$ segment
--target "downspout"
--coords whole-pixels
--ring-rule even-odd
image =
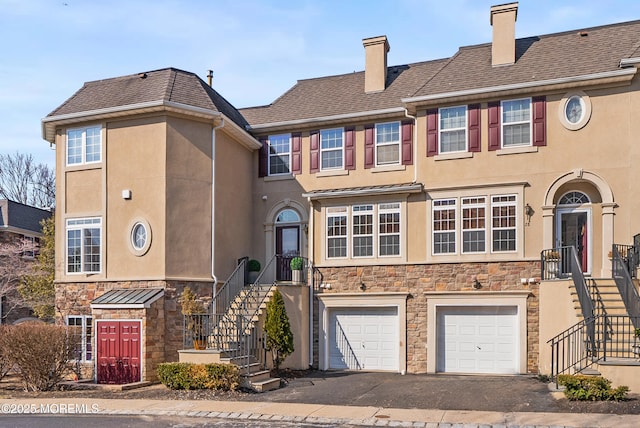
[[[313,299],[314,294],[313,269],[309,273],[311,276],[311,281],[307,281],[311,284],[309,292],[309,337],[309,367],[313,367],[313,342],[314,344],[313,335]],[[307,234],[308,256],[308,260],[314,260],[314,214],[313,203],[310,197],[307,198],[309,205],[309,217]]]
[[[418,173],[417,158],[417,117],[409,115],[407,107],[404,111],[406,117],[412,119],[414,123],[413,138],[413,154],[414,170],[414,174],[413,183],[417,183],[417,171]]]
[[[211,159],[212,157],[211,166],[212,179],[211,188],[211,275],[213,280],[212,291],[212,299],[215,298],[218,280],[215,274],[215,159],[216,137],[216,130],[224,127],[224,118],[221,118],[221,121],[219,125],[213,127],[212,131],[211,150]],[[213,302],[213,307],[215,307],[215,302]]]

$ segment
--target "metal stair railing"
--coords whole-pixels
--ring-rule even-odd
[[[551,378],[555,380],[557,388],[558,384],[558,375],[572,371],[578,371],[590,367],[597,359],[597,349],[594,345],[591,332],[595,331],[596,320],[601,317],[590,317],[581,321],[546,342],[551,345]]]
[[[623,246],[615,244],[612,247],[612,274],[617,287],[619,291],[627,312],[634,323],[635,328],[640,327],[638,320],[640,317],[640,298],[634,284],[629,271],[631,267],[629,261],[629,246]]]
[[[240,371],[248,374],[251,364],[258,363],[263,369],[266,365],[266,343],[254,327],[257,315],[263,302],[274,284],[273,264],[276,258],[275,254],[265,266],[253,284],[241,287],[235,297],[229,301],[225,307],[216,302],[215,307],[218,312],[213,314],[215,326],[210,337],[210,346],[222,350],[240,367]],[[236,271],[244,268],[239,265]]]

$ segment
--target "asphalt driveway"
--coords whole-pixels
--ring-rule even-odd
[[[531,376],[490,376],[434,375],[402,375],[394,373],[334,372],[313,372],[306,377],[291,379],[288,385],[280,389],[260,394],[260,401],[307,403],[334,405],[373,406],[390,408],[493,411],[510,412],[557,412],[561,410],[546,384]],[[250,396],[246,399],[256,399]]]

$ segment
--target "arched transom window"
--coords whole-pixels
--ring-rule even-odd
[[[300,222],[300,218],[298,214],[294,210],[290,209],[285,209],[279,213],[276,219],[276,223],[298,223]]]
[[[581,192],[576,191],[572,191],[567,193],[560,198],[558,205],[577,205],[586,204],[591,202],[588,196]]]

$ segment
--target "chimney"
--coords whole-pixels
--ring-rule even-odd
[[[491,56],[492,60],[492,66],[509,65],[515,63],[515,23],[517,18],[518,2],[510,3],[491,7],[491,14],[490,21],[493,28],[493,36]]]
[[[370,93],[385,91],[387,72],[387,53],[390,49],[386,36],[381,36],[363,39],[363,45],[365,49],[365,93]]]

